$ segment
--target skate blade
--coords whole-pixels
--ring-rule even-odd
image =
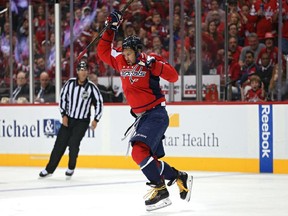
[[[169,198],[164,198],[166,199],[161,200],[155,204],[150,205],[146,205],[146,210],[148,211],[152,211],[163,208],[172,204],[172,203]]]
[[[49,174],[43,177],[39,176],[38,179],[44,179],[48,178],[52,176],[52,174]]]
[[[188,176],[187,183],[188,190],[189,190],[186,196],[185,200],[188,202],[190,201],[192,188],[193,180],[193,176]]]
[[[66,180],[71,180],[72,176],[66,176]]]

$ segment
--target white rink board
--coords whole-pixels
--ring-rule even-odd
[[[280,159],[287,159],[288,157],[288,106],[286,105],[279,105],[277,104],[273,106],[274,125],[273,123],[274,130],[273,131],[274,135],[273,136],[274,140],[273,140],[275,148],[274,149],[274,154],[275,158]]]
[[[182,156],[203,157],[254,158],[258,158],[258,136],[259,132],[258,125],[257,106],[238,106],[200,105],[188,106],[170,106],[166,108],[169,114],[179,113],[179,127],[172,127],[168,128],[166,135],[167,136],[166,143],[170,140],[176,139],[178,142],[177,146],[167,146],[166,149],[168,155],[174,155],[180,151]]]
[[[247,105],[200,105],[167,105],[168,115],[179,114],[179,127],[169,127],[166,133],[166,138],[164,141],[167,155],[179,157],[246,158],[259,158],[259,105],[255,104]],[[0,106],[0,154],[50,154],[52,148],[56,137],[47,137],[44,133],[44,119],[49,119],[61,121],[61,117],[59,111],[58,106],[31,106]],[[128,139],[121,141],[124,133],[129,126],[134,122],[134,118],[129,113],[130,108],[125,105],[105,105],[103,116],[96,129],[93,136],[92,131],[87,132],[80,147],[82,155],[118,155],[122,156],[126,154]],[[288,141],[288,125],[287,121],[288,117],[287,104],[279,105],[273,105],[273,129],[274,153],[273,157],[279,159],[288,159],[288,149],[287,145]]]

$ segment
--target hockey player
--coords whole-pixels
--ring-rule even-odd
[[[120,75],[122,83],[123,91],[131,108],[131,113],[136,119],[133,128],[137,131],[130,137],[130,142],[132,146],[132,158],[139,166],[143,173],[149,181],[147,184],[152,187],[151,194],[147,194],[149,198],[145,201],[146,210],[150,211],[170,205],[169,193],[166,187],[165,180],[169,181],[167,185],[169,186],[176,182],[180,190],[180,198],[189,202],[191,193],[192,179],[187,173],[179,171],[165,162],[158,160],[165,155],[162,140],[169,123],[169,118],[165,106],[165,98],[161,91],[159,83],[160,77],[171,82],[176,82],[178,78],[178,74],[174,68],[160,57],[155,55],[148,55],[142,52],[142,43],[138,36],[130,36],[124,39],[121,51],[114,49],[112,45],[115,34],[122,20],[122,14],[118,11],[114,11],[108,16],[106,21],[107,29],[102,36],[97,48],[99,57],[105,62],[115,69]]]

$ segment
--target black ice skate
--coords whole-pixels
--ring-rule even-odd
[[[178,172],[178,175],[176,179],[172,180],[171,180],[166,184],[169,186],[170,186],[176,182],[178,187],[179,187],[180,194],[180,198],[187,201],[188,202],[190,201],[192,186],[193,180],[193,176],[189,176],[186,172],[182,172],[177,170],[173,168],[174,170]]]
[[[52,175],[52,173],[48,173],[45,169],[43,170],[39,173],[39,177],[42,178],[48,177]]]
[[[145,183],[153,188],[151,190],[145,197],[145,198],[151,195],[145,202],[147,212],[148,211],[152,211],[158,209],[163,208],[172,204],[172,203],[169,198],[169,193],[166,187],[165,183],[161,183],[156,185],[152,183]]]
[[[67,169],[65,173],[66,177],[66,180],[72,179],[71,178],[74,173],[74,171],[75,170]]]

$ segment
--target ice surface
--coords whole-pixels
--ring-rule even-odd
[[[66,180],[65,169],[59,167],[52,176],[44,179],[38,179],[38,174],[44,168],[36,167],[0,167],[0,215],[3,216],[52,216],[65,216],[104,216],[108,215],[127,216],[219,216],[288,216],[288,210],[287,204],[288,196],[288,175],[232,173],[200,172],[187,171],[194,176],[194,181],[191,199],[189,203],[180,199],[176,184],[168,188],[172,205],[162,209],[151,212],[146,212],[143,197],[150,188],[145,185],[146,180],[140,170],[85,169],[81,168],[76,169],[74,175],[70,180]]]

